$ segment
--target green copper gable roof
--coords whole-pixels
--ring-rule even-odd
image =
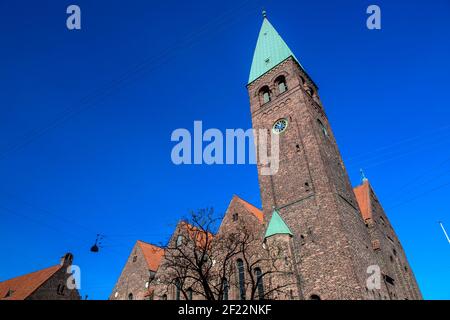
[[[298,62],[298,61],[293,53],[266,17],[265,17],[262,24],[254,53],[250,74],[249,79],[249,84],[283,61],[291,56]]]
[[[274,210],[270,221],[265,234],[265,238],[269,237],[276,234],[287,234],[292,235],[292,233],[289,228],[276,210]]]

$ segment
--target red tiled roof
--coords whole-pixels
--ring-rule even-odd
[[[248,202],[236,195],[234,196],[243,204],[247,211],[248,211],[252,214],[262,223],[264,219],[264,216],[262,211],[258,208]]]
[[[62,267],[61,265],[57,265],[51,267],[27,274],[11,279],[1,282],[0,283],[0,300],[24,300],[40,287],[42,285]],[[6,297],[10,290],[12,291],[12,295],[10,297]]]
[[[207,235],[207,239],[205,236],[205,231],[203,231],[192,225],[184,221],[182,221],[180,226],[185,227],[185,228],[188,232],[191,239],[196,238],[197,246],[201,247],[205,246],[207,242],[210,243],[214,237],[214,235],[208,232]]]
[[[368,181],[365,181],[362,185],[358,186],[353,189],[355,195],[362,215],[364,220],[371,218],[372,218],[372,215],[370,201],[370,186]]]
[[[139,245],[147,262],[148,266],[150,270],[156,272],[159,266],[164,255],[164,249],[161,248],[151,244],[138,240],[137,242]]]

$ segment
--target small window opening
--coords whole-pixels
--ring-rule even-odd
[[[279,76],[281,77],[278,77],[276,81],[275,81],[278,86],[278,88],[279,94],[283,93],[288,90],[286,83],[285,77],[283,76]]]
[[[384,277],[385,281],[391,285],[394,285],[394,279],[391,277],[387,275],[382,276]]]
[[[176,247],[180,247],[181,246],[183,241],[183,237],[182,235],[178,235],[176,242]]]
[[[263,104],[267,103],[271,101],[271,94],[270,90],[268,86],[266,86],[262,88],[260,92],[260,96],[262,96],[262,102]]]
[[[9,289],[4,297],[4,298],[8,298],[12,296],[14,292],[13,290]]]
[[[325,137],[328,137],[328,132],[326,128],[322,122],[318,119],[317,120],[317,121],[322,132]]]

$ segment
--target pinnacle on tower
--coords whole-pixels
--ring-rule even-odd
[[[277,211],[278,210],[274,210],[272,214],[272,216],[267,228],[265,235],[265,239],[273,235],[280,234],[287,234],[292,236],[293,235],[291,231]]]
[[[368,180],[366,177],[364,172],[363,169],[360,169],[361,179],[363,183],[367,182]]]

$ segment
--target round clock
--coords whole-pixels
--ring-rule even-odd
[[[281,133],[285,131],[288,125],[288,123],[287,119],[280,119],[276,121],[273,126],[272,131],[277,134]]]

